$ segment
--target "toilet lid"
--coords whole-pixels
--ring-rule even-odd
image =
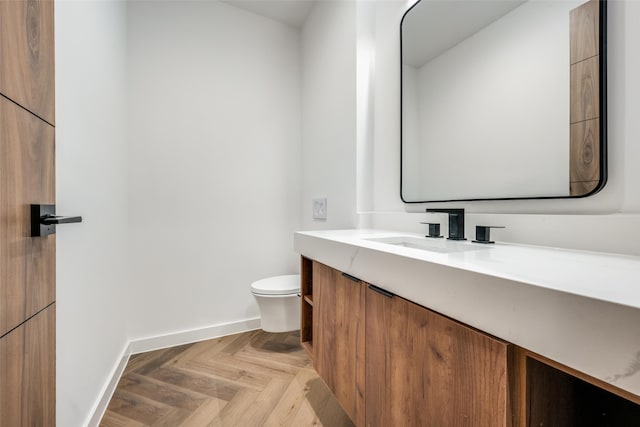
[[[299,273],[294,275],[285,275],[272,277],[256,281],[251,284],[251,291],[257,294],[270,295],[281,295],[297,293],[300,289],[300,277]]]

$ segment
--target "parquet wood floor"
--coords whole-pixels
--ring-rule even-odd
[[[189,427],[220,426],[290,426],[294,427],[313,426],[348,427],[353,425],[324,383],[313,369],[309,358],[299,343],[299,332],[275,334],[258,330],[136,355],[131,357],[101,422],[100,427],[181,426]]]

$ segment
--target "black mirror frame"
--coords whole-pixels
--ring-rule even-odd
[[[565,199],[573,199],[589,197],[601,191],[607,183],[608,174],[607,145],[607,23],[607,0],[599,0],[599,96],[600,128],[599,143],[600,155],[599,159],[600,175],[599,181],[595,188],[589,192],[582,195],[554,196],[522,197],[488,198],[451,199],[435,200],[409,201],[404,199],[403,190],[403,111],[403,84],[402,25],[407,14],[423,0],[418,0],[402,16],[399,27],[400,33],[400,197],[403,203],[410,204],[475,201],[522,200]]]

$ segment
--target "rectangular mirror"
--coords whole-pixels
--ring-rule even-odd
[[[405,13],[401,22],[401,198],[406,203],[445,201],[582,197],[597,193],[606,183],[606,2],[602,0],[458,0],[420,0]]]

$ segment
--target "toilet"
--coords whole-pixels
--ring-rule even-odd
[[[276,276],[256,281],[251,284],[251,291],[257,302],[261,313],[261,329],[267,332],[286,332],[296,330],[300,328],[300,315],[301,311],[300,302],[300,274],[288,275]]]

